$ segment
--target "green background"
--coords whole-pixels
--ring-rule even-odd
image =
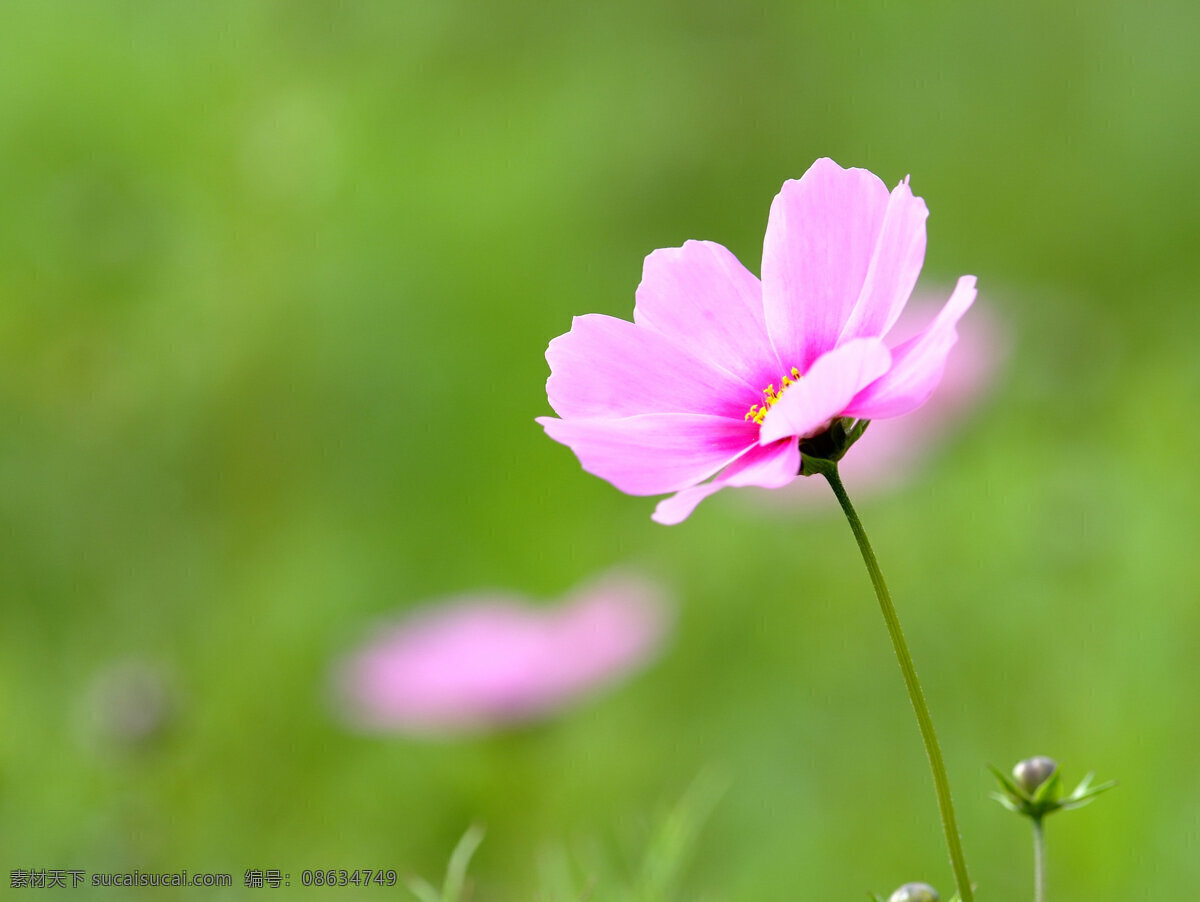
[[[476,899],[569,901],[538,892],[544,849],[599,847],[617,875],[636,865],[647,829],[709,767],[729,786],[706,826],[678,898],[733,900],[853,899],[918,878],[951,890],[924,754],[856,547],[834,513],[764,514],[729,492],[674,529],[651,523],[652,501],[620,495],[542,434],[546,343],[586,311],[629,317],[644,254],[694,237],[722,241],[756,270],[770,198],[820,155],[872,169],[891,185],[907,174],[932,211],[924,286],[976,273],[985,302],[1016,340],[1001,382],[912,482],[859,504],[896,597],[941,734],[980,900],[1029,897],[1028,827],[988,799],[986,764],[1051,753],[1071,783],[1090,768],[1122,785],[1090,808],[1049,821],[1051,898],[1057,901],[1171,898],[1200,884],[1200,565],[1197,561],[1200,220],[1199,8],[1193,3],[638,3],[3,3],[0,22],[0,867],[226,870],[238,874],[233,891],[179,890],[180,898],[260,897],[239,887],[244,868],[389,867],[435,876],[469,822],[489,827],[473,869]],[[499,587],[550,600],[617,563],[642,567],[675,589],[678,624],[664,656],[629,685],[533,728],[466,742],[436,743],[348,734],[329,710],[328,667],[378,618],[451,593]],[[86,698],[97,673],[132,657],[170,673],[176,708],[168,734],[146,749],[115,751],[89,733]],[[161,888],[114,898],[173,898]],[[403,898],[401,888],[350,897]]]

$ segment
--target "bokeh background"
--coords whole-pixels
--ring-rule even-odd
[[[629,316],[644,254],[694,237],[722,241],[756,271],[770,198],[822,154],[912,184],[932,209],[924,287],[977,273],[984,304],[1015,340],[1000,379],[907,481],[859,501],[902,613],[943,741],[981,900],[1029,895],[1027,827],[988,799],[986,764],[1051,753],[1071,780],[1093,768],[1122,785],[1091,808],[1049,822],[1053,899],[1158,899],[1200,886],[1200,566],[1197,562],[1200,225],[1199,7],[1191,3],[519,3],[5,3],[0,11],[0,850],[1,866],[232,871],[233,890],[181,896],[241,898],[244,868],[392,867],[436,877],[468,823],[489,829],[472,869],[476,900],[547,900],[545,850],[563,848],[606,865],[593,898],[617,898],[661,818],[703,772],[725,784],[673,899],[853,898],[920,878],[951,889],[924,756],[878,612],[848,530],[831,509],[760,507],[728,491],[679,528],[653,525],[650,500],[623,497],[542,434],[546,343],[582,312]],[[343,728],[328,694],[329,667],[382,617],[459,592],[496,587],[549,600],[616,564],[638,567],[671,585],[679,602],[675,632],[661,659],[626,686],[540,725],[461,742],[363,736]],[[131,661],[163,680],[134,697],[170,715],[151,729],[96,687]],[[400,899],[401,887],[351,896]],[[113,898],[172,898],[159,888]]]

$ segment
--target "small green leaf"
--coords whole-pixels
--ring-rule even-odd
[[[870,424],[870,420],[861,419],[854,422],[848,431],[847,436],[847,449],[859,440]]]
[[[1084,795],[1084,797],[1093,797],[1114,788],[1118,785],[1118,781],[1114,780],[1110,780],[1090,788]]]
[[[442,902],[460,902],[468,866],[473,856],[484,838],[485,830],[481,825],[476,824],[471,826],[459,841],[451,855],[447,870],[441,898]]]
[[[1095,775],[1094,770],[1085,776],[1071,794],[1071,797],[1080,797],[1086,794]]]
[[[1028,797],[1009,775],[1000,770],[1000,769],[989,763],[987,766],[1000,782],[1006,791],[1015,798],[1029,801]]]
[[[1068,810],[1082,807],[1090,803],[1099,795],[1113,788],[1117,785],[1116,781],[1109,781],[1087,789],[1084,793],[1080,793],[1079,788],[1061,804],[1061,809]]]
[[[726,781],[709,770],[700,774],[687,789],[683,797],[657,826],[649,839],[636,884],[634,898],[650,900],[666,899],[674,897],[685,870],[695,852],[700,832],[727,788]]]
[[[441,896],[428,882],[417,876],[413,876],[406,879],[406,885],[412,893],[421,902],[441,902]]]
[[[1036,807],[1045,808],[1050,806],[1056,800],[1061,789],[1061,779],[1057,769],[1051,776],[1040,784],[1034,792],[1032,801]]]
[[[989,796],[1010,811],[1020,814],[1020,810],[1008,796],[998,792],[990,792]]]

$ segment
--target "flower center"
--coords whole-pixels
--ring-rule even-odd
[[[797,367],[792,367],[790,373],[790,378],[787,374],[782,377],[780,390],[776,392],[774,383],[768,385],[763,391],[765,401],[762,405],[754,404],[745,415],[744,419],[761,425],[769,409],[777,403],[787,388],[802,377]]]

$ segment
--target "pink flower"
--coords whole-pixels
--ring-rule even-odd
[[[578,697],[614,681],[646,662],[660,643],[667,621],[665,606],[656,587],[633,576],[611,576],[581,590],[557,607],[535,607],[522,598],[503,594],[484,594],[455,598],[417,612],[381,632],[339,667],[338,684],[352,720],[365,728],[424,734],[448,734],[477,732],[545,716]]]
[[[913,290],[924,259],[926,205],[910,191],[907,179],[890,192],[874,174],[820,158],[799,181],[786,181],[771,207],[764,244],[761,282],[721,245],[701,240],[647,256],[631,322],[602,315],[575,317],[570,331],[549,343],[547,396],[558,417],[538,418],[549,436],[571,447],[585,469],[632,495],[676,494],[658,503],[653,518],[664,525],[682,522],[703,499],[728,485],[779,488],[795,480],[800,468],[799,440],[823,433],[836,418],[884,419],[918,409],[936,388],[956,337],[955,324],[975,298],[975,277],[963,276],[942,310],[922,332],[901,344],[884,341]]]

